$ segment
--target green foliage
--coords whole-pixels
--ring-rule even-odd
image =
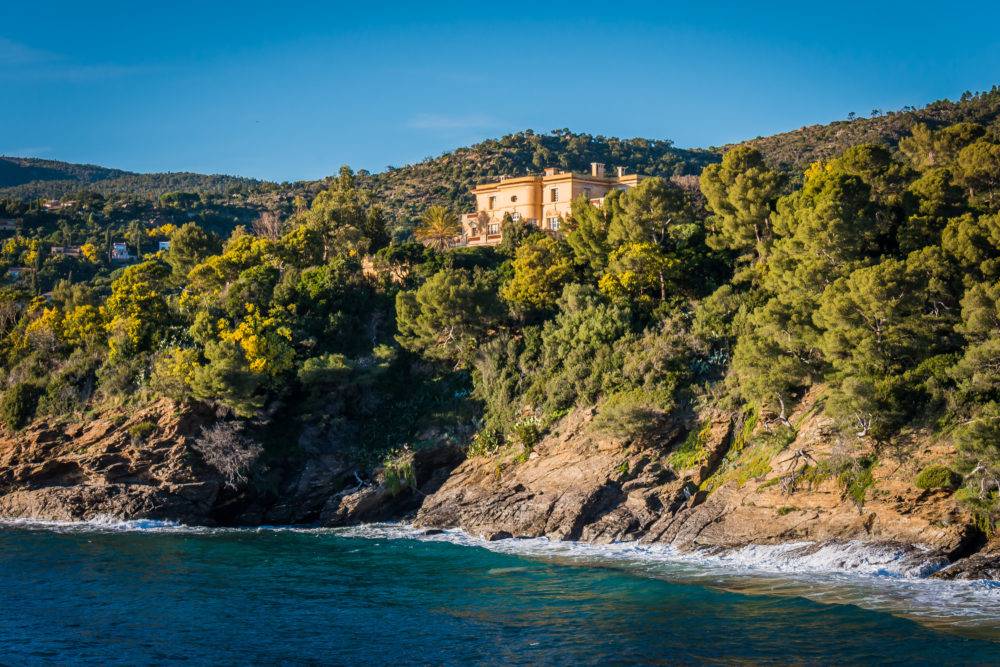
[[[838,477],[847,494],[858,507],[863,506],[869,489],[874,485],[872,470],[876,462],[874,458],[868,457],[862,457],[843,467]]]
[[[503,434],[497,427],[485,427],[477,432],[467,451],[468,457],[486,456],[490,456],[496,453],[504,444]]]
[[[604,392],[619,384],[623,362],[622,349],[614,345],[630,330],[628,312],[601,299],[592,288],[574,284],[566,285],[558,305],[558,314],[543,326],[536,362],[538,369],[526,394],[529,401],[541,405],[545,411],[564,408],[577,404],[594,402]]]
[[[446,269],[435,274],[417,290],[400,292],[396,297],[396,315],[399,331],[397,339],[403,347],[416,352],[421,352],[433,359],[452,362],[456,367],[468,367],[484,334],[497,319],[499,311],[496,294],[466,271]]]
[[[914,483],[917,488],[928,490],[938,489],[953,490],[957,488],[962,482],[961,476],[946,466],[940,465],[932,465],[922,470],[915,479]]]
[[[535,417],[528,417],[520,419],[513,424],[511,428],[511,440],[513,444],[521,446],[523,450],[529,451],[542,441],[543,433],[543,427],[539,419]]]
[[[115,363],[131,355],[148,350],[161,338],[164,330],[171,322],[171,313],[167,302],[165,290],[169,267],[160,260],[153,259],[127,268],[111,285],[111,293],[104,305],[108,319],[107,327],[109,334],[109,361]]]
[[[416,474],[413,451],[403,450],[390,454],[383,463],[384,484],[390,495],[395,496],[406,490],[416,489]]]
[[[937,353],[948,351],[953,343],[948,333],[954,326],[946,310],[935,316],[930,305],[934,303],[954,303],[954,297],[950,293],[936,294],[926,274],[909,262],[887,260],[877,265],[856,270],[847,278],[841,278],[826,289],[813,321],[825,331],[818,344],[835,373],[836,392],[830,402],[865,431],[884,437],[901,424],[912,407],[916,388],[908,385],[906,372],[915,364]]]
[[[608,257],[608,265],[599,282],[600,291],[614,302],[622,304],[634,303],[643,307],[650,307],[657,298],[661,303],[667,299],[668,290],[673,292],[676,275],[680,270],[680,262],[662,252],[656,244],[649,242],[627,242],[614,250]]]
[[[414,231],[414,237],[419,241],[430,247],[440,251],[448,249],[455,238],[461,235],[462,229],[457,216],[444,206],[432,205],[426,210],[421,218],[421,224]]]
[[[593,427],[597,430],[618,438],[646,437],[651,438],[664,426],[674,406],[671,394],[664,391],[649,391],[641,389],[631,389],[610,394],[599,406],[599,411],[593,422]]]
[[[221,248],[221,244],[215,235],[205,231],[202,227],[190,221],[179,228],[170,235],[170,246],[167,251],[164,259],[171,269],[171,278],[175,284],[183,284],[189,271],[209,256],[218,253]]]
[[[34,416],[38,401],[42,391],[36,383],[30,382],[20,382],[11,386],[0,395],[0,420],[9,430],[19,430],[28,424]]]
[[[613,193],[609,193],[602,207],[595,207],[585,197],[581,196],[572,202],[571,217],[567,226],[569,231],[566,235],[566,241],[572,250],[577,263],[585,268],[593,275],[599,274],[605,267],[610,249],[608,238],[608,227],[613,216],[612,211]]]
[[[129,427],[127,431],[134,446],[140,444],[156,431],[156,424],[151,421],[145,420],[136,423]]]
[[[562,292],[564,285],[573,277],[573,265],[569,247],[563,242],[550,236],[540,236],[523,242],[517,249],[513,263],[514,276],[503,287],[500,292],[501,297],[510,304],[514,310],[526,313],[545,311],[554,307]]]
[[[772,217],[781,186],[781,175],[765,167],[763,155],[757,150],[745,145],[731,149],[725,154],[721,163],[707,166],[701,176],[701,189],[706,198],[710,215],[708,222],[711,232],[708,241],[712,247],[730,249],[745,255],[753,253],[760,259],[767,253],[773,234]]]
[[[711,429],[711,424],[707,423],[691,429],[683,441],[669,454],[668,461],[674,469],[680,471],[698,466],[705,462],[708,455],[707,444]]]

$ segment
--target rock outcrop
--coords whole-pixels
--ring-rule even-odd
[[[506,456],[470,458],[456,469],[438,492],[424,500],[416,519],[416,525],[428,527],[460,527],[472,533],[487,536],[506,533],[519,537],[547,536],[553,539],[605,542],[640,538],[668,509],[686,503],[686,481],[678,477],[667,464],[667,451],[639,445],[629,446],[599,435],[591,428],[593,409],[568,415],[532,452],[510,452]],[[679,425],[672,425],[673,436],[680,433]]]
[[[566,417],[531,453],[513,452],[497,457],[472,457],[459,466],[438,492],[424,501],[415,524],[429,528],[457,527],[487,538],[503,533],[514,536],[604,542],[627,540],[671,544],[683,549],[740,547],[744,545],[807,541],[820,543],[859,540],[875,544],[894,543],[922,546],[929,555],[948,563],[978,550],[984,540],[968,510],[947,490],[920,490],[913,483],[921,468],[948,460],[949,446],[920,433],[911,434],[903,451],[877,451],[863,440],[841,441],[829,420],[819,415],[819,391],[807,396],[787,426],[744,424],[718,412],[701,416],[698,457],[670,458],[685,433],[679,424],[668,425],[654,443],[620,441],[601,434],[592,424],[593,410],[579,410]],[[854,464],[830,467],[837,460]]]
[[[15,436],[0,438],[0,517],[66,521],[92,520],[101,518],[173,520],[195,524],[212,523],[211,514],[222,485],[219,476],[201,462],[189,446],[207,417],[190,408],[175,408],[169,401],[161,401],[120,420],[108,416],[77,424],[59,425],[37,422]]]
[[[194,525],[343,524],[400,517],[414,512],[424,497],[435,492],[462,457],[462,451],[451,445],[421,449],[412,454],[414,484],[392,489],[381,476],[363,480],[356,469],[340,455],[311,448],[285,457],[259,461],[249,482],[236,488],[227,487],[219,473],[205,462],[194,446],[204,427],[216,421],[216,416],[207,409],[160,400],[124,418],[111,412],[77,424],[58,424],[40,419],[18,433],[0,436],[0,519],[22,518],[36,520],[71,521],[157,519]]]
[[[14,436],[0,436],[0,518],[75,521],[102,519],[160,519],[202,525],[317,524],[332,526],[393,519],[412,519],[417,526],[432,529],[456,527],[486,538],[533,537],[594,542],[634,541],[670,544],[682,549],[729,549],[749,544],[862,542],[916,547],[915,555],[943,566],[936,576],[951,578],[996,577],[1000,570],[1000,543],[987,543],[969,510],[947,489],[918,489],[914,483],[921,469],[949,461],[951,447],[923,432],[910,433],[897,449],[877,450],[863,439],[843,440],[821,414],[819,390],[804,399],[787,424],[757,424],[716,411],[663,424],[656,436],[627,441],[604,434],[595,425],[595,409],[578,409],[563,418],[536,447],[464,459],[461,449],[450,444],[407,453],[405,479],[388,480],[383,472],[367,478],[336,453],[313,451],[262,463],[251,482],[238,490],[228,488],[192,445],[215,414],[161,400],[124,418],[105,415],[77,424],[35,423]]]
[[[415,513],[425,499],[435,493],[447,479],[452,469],[462,461],[463,455],[462,450],[456,447],[445,445],[440,447],[417,450],[411,453],[409,463],[412,467],[413,477],[410,485],[403,487],[388,484],[384,474],[369,483],[356,476],[356,484],[328,498],[319,517],[320,523],[326,526],[337,526],[407,517]]]

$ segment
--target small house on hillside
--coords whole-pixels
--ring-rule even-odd
[[[49,252],[53,255],[73,257],[78,257],[82,256],[82,251],[80,246],[52,246]]]
[[[51,199],[43,202],[42,207],[47,210],[59,210],[77,205],[77,201],[73,200],[61,201],[59,200]]]
[[[112,244],[111,255],[111,260],[115,262],[128,262],[136,258],[129,251],[127,244],[123,242],[116,242]]]

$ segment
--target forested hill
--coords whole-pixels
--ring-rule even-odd
[[[604,162],[609,170],[614,166],[625,166],[629,172],[668,177],[675,175],[698,175],[703,167],[719,160],[721,155],[711,150],[675,148],[670,141],[638,138],[627,139],[572,133],[568,129],[542,134],[528,130],[458,149],[418,163],[373,174],[362,174],[362,185],[372,190],[392,217],[403,223],[415,218],[430,205],[439,204],[460,210],[472,207],[473,201],[469,191],[474,185],[504,176],[518,176],[539,172],[546,166],[581,172],[589,172],[590,162]]]
[[[222,175],[205,175],[187,172],[142,174],[104,167],[30,158],[0,156],[0,196],[21,199],[60,198],[81,190],[98,192],[104,195],[122,195],[146,198],[154,198],[168,192],[189,192],[213,194],[224,194],[237,190],[246,190],[262,183],[256,179]]]
[[[458,211],[472,207],[471,186],[506,176],[534,174],[549,166],[576,171],[588,171],[590,162],[604,162],[609,168],[622,165],[630,171],[654,176],[697,175],[706,165],[720,161],[723,149],[680,149],[669,141],[642,138],[624,139],[571,132],[564,129],[542,134],[528,130],[454,150],[421,162],[376,173],[360,171],[357,184],[372,191],[395,226],[408,228],[430,204],[441,204]],[[1000,86],[986,93],[964,95],[957,101],[940,100],[920,109],[910,108],[802,128],[790,132],[747,140],[774,166],[790,173],[801,173],[809,163],[837,155],[850,146],[865,143],[879,143],[894,149],[900,138],[909,133],[914,124],[925,123],[933,129],[960,122],[974,122],[1000,133]],[[333,177],[319,181],[277,185],[248,178],[188,173],[139,174],[115,169],[28,158],[0,157],[0,198],[30,199],[66,196],[85,188],[106,195],[154,198],[168,191],[221,194],[258,188],[281,189],[289,195],[303,194],[308,198],[328,185]]]
[[[958,101],[940,100],[919,109],[911,107],[896,111],[883,112],[874,109],[869,117],[837,121],[823,125],[812,125],[788,132],[754,139],[744,142],[758,148],[773,166],[792,172],[799,172],[816,160],[831,158],[852,146],[864,143],[880,144],[895,148],[901,138],[908,135],[915,124],[924,123],[933,129],[961,122],[977,123],[1000,133],[1000,86],[994,86],[990,91],[976,94],[966,93]]]

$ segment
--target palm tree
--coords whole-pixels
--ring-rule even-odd
[[[461,226],[457,216],[444,206],[435,205],[429,207],[421,217],[421,223],[414,232],[415,238],[429,247],[439,250],[444,250],[450,247],[453,240],[461,234]]]

